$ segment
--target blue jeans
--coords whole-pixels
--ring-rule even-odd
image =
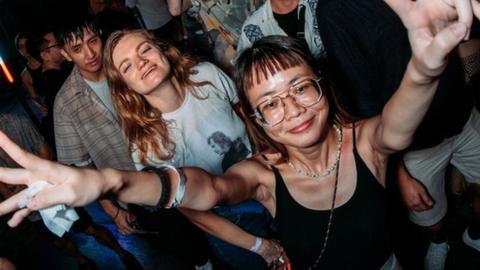
[[[270,226],[272,222],[272,218],[269,212],[261,205],[255,201],[250,201],[233,206],[224,206],[216,207],[213,211],[219,215],[224,217],[244,230],[256,236],[267,238],[271,238],[273,235],[273,231]],[[265,261],[262,257],[255,253],[237,246],[230,244],[211,235],[207,234],[207,238],[213,251],[221,260],[232,268],[246,270],[254,270],[269,269]]]

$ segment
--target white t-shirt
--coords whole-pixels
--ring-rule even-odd
[[[117,115],[114,107],[109,89],[108,83],[106,78],[104,78],[98,81],[91,81],[84,79],[86,83],[90,86],[95,94],[99,97],[102,102],[106,107],[113,115]]]
[[[193,166],[202,168],[209,172],[219,174],[223,172],[230,166],[242,160],[251,155],[251,148],[243,122],[232,109],[231,105],[238,102],[235,88],[231,79],[213,64],[205,62],[196,66],[197,73],[190,78],[196,82],[206,81],[211,83],[194,88],[199,97],[208,97],[200,100],[188,92],[182,105],[175,111],[163,114],[163,118],[172,122],[169,128],[171,138],[176,145],[174,158],[165,161],[154,158],[149,154],[148,164],[140,164],[137,151],[131,153],[137,169],[141,169],[147,165],[169,164],[177,167],[186,166]]]

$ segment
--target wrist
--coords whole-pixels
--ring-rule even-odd
[[[259,237],[256,237],[255,239],[255,243],[251,246],[249,250],[253,252],[258,253],[259,250],[263,242],[263,239]]]
[[[103,194],[115,194],[123,187],[124,183],[123,179],[122,174],[120,171],[112,169],[102,169],[101,171],[104,176],[104,181],[102,181],[101,192]]]
[[[438,81],[439,77],[440,76],[442,72],[438,70],[428,70],[428,68],[424,67],[421,66],[415,58],[412,58],[409,63],[407,67],[407,71],[406,73],[408,76],[410,83],[411,83],[417,86],[429,86],[436,81]],[[443,70],[443,68],[440,69]]]

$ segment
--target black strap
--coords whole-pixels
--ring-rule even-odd
[[[352,125],[352,131],[353,135],[352,133],[353,139],[353,150],[356,151],[357,151],[356,143],[356,139],[355,124],[357,123],[353,122]]]
[[[297,31],[296,35],[297,39],[307,42],[305,40],[305,6],[303,5],[299,5],[299,9],[298,14],[299,14],[297,27]]]
[[[155,208],[165,208],[167,204],[170,197],[170,183],[168,175],[164,172],[162,168],[158,168],[151,166],[147,166],[149,167],[145,167],[142,171],[154,172],[159,178],[161,182],[162,188],[161,194],[159,200],[156,205]]]

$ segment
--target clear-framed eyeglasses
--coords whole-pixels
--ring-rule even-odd
[[[283,100],[289,97],[293,99],[296,104],[306,108],[312,106],[320,101],[323,96],[323,92],[320,83],[321,79],[306,79],[296,83],[289,88],[266,100],[259,104],[254,110],[254,114],[250,116],[256,117],[260,122],[263,125],[271,127],[276,125],[283,121],[285,114],[285,104]]]

